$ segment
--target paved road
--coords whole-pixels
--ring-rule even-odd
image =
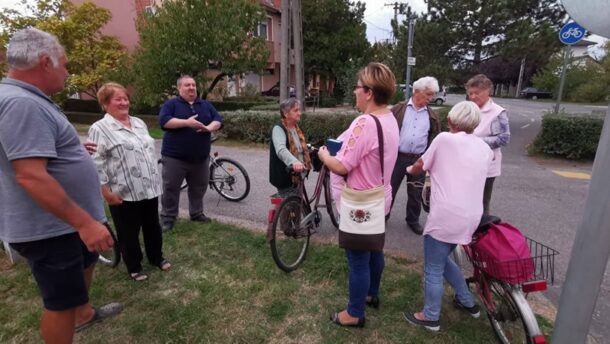
[[[553,303],[557,304],[564,279],[576,229],[581,218],[589,183],[585,180],[563,178],[552,171],[557,170],[590,173],[592,165],[588,163],[572,163],[559,160],[533,159],[526,156],[526,147],[538,133],[543,113],[553,108],[554,104],[549,102],[508,99],[496,99],[497,103],[505,107],[509,113],[512,136],[511,143],[504,150],[503,175],[496,180],[492,204],[492,212],[518,227],[528,236],[557,249],[561,253],[556,260],[556,284],[545,294]],[[268,184],[268,153],[265,149],[225,147],[218,145],[213,148],[220,154],[234,158],[242,163],[249,172],[253,187],[250,194],[243,202],[231,203],[221,198],[212,190],[205,195],[206,214],[220,220],[239,224],[260,231],[266,229],[266,216],[269,205],[269,197],[275,190]],[[403,185],[398,193],[392,217],[388,222],[386,246],[388,250],[417,257],[422,257],[422,239],[407,229],[404,219],[406,200],[406,191]],[[602,286],[590,333],[601,343],[610,343],[610,329],[605,325],[610,317],[610,279],[606,278]],[[605,111],[607,107],[564,104],[566,112],[589,113],[594,110]],[[318,236],[332,240],[335,234],[329,219],[325,217]],[[465,98],[458,95],[448,95],[447,104],[451,105]],[[313,187],[313,179],[308,186]],[[422,215],[422,224],[426,215]]]

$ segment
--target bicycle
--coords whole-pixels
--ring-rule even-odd
[[[214,152],[209,155],[210,159],[209,176],[209,186],[219,193],[219,195],[230,201],[235,202],[241,201],[247,197],[250,191],[250,181],[249,176],[245,168],[238,162],[230,158],[224,157],[218,157],[218,152]],[[185,179],[181,185],[182,191],[189,186]],[[215,142],[218,137],[214,137],[210,142]],[[157,163],[162,164],[162,159],[159,159]]]
[[[114,242],[113,246],[106,251],[99,253],[98,261],[113,268],[119,265],[121,259],[121,255],[119,247],[118,240],[114,232],[108,223],[104,223],[112,238]]]
[[[478,228],[473,237],[473,241],[468,245],[462,246],[458,245],[453,253],[453,260],[463,269],[472,266],[472,276],[466,278],[467,285],[475,285],[475,290],[485,309],[489,320],[499,342],[504,344],[517,343],[539,344],[546,343],[546,339],[527,300],[527,296],[533,292],[540,292],[547,289],[547,279],[552,285],[554,281],[554,258],[559,252],[532,239],[526,237],[531,254],[531,259],[520,259],[509,261],[498,262],[483,256],[476,248],[476,239],[492,225],[500,222],[499,217],[484,215]],[[498,279],[492,276],[494,268],[500,264],[510,269],[513,282]],[[525,270],[532,268],[533,263],[533,273],[528,274]],[[528,276],[527,280],[518,281],[521,276]]]
[[[327,168],[317,158],[317,149],[309,146],[310,154],[314,163],[314,171],[319,171],[312,199],[308,197],[304,185],[304,178],[302,178],[295,190],[286,194],[275,194],[271,196],[272,208],[269,210],[267,236],[270,246],[273,259],[278,267],[285,272],[290,272],[296,269],[304,260],[308,249],[310,236],[315,233],[321,222],[319,207],[325,207],[333,225],[338,229],[339,225],[339,214],[331,194],[330,179],[330,174]],[[324,188],[325,203],[321,205],[322,188]]]

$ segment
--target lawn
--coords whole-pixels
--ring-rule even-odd
[[[81,343],[379,343],[493,343],[495,337],[484,314],[477,320],[453,308],[448,287],[444,301],[440,332],[435,334],[412,326],[402,319],[402,310],[421,308],[423,298],[421,263],[404,258],[386,257],[386,269],[382,278],[381,305],[380,310],[368,309],[366,327],[362,329],[342,328],[328,321],[329,313],[345,308],[347,296],[347,264],[343,251],[334,245],[313,244],[302,267],[291,274],[284,273],[275,266],[265,237],[246,230],[218,223],[206,224],[179,222],[173,231],[164,235],[164,254],[175,266],[168,272],[162,272],[154,266],[145,265],[145,271],[149,276],[148,281],[136,283],[130,280],[123,264],[116,269],[101,265],[97,268],[91,292],[94,305],[114,301],[122,302],[125,308],[120,315],[97,324],[77,335],[75,341]],[[3,254],[0,261],[0,343],[40,343],[38,328],[41,304],[35,284],[26,264],[9,267]]]

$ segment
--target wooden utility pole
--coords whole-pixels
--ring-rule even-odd
[[[281,50],[280,73],[280,102],[288,97],[288,79],[290,68],[289,50],[290,50],[290,38],[289,34],[290,22],[290,0],[283,0],[281,8]]]
[[[291,0],[292,22],[295,62],[294,60],[295,68],[296,98],[300,100],[303,109],[305,108],[304,75],[303,38],[302,31],[301,0]]]

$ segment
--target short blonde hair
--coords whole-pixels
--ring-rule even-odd
[[[387,105],[396,92],[396,79],[389,67],[384,64],[375,62],[371,62],[358,73],[358,78],[362,83],[362,85],[373,92],[373,98],[375,103],[379,105]]]
[[[490,90],[493,88],[493,83],[486,75],[482,74],[478,74],[469,79],[466,85],[467,89],[472,87],[476,88],[480,88]]]
[[[451,108],[448,114],[448,117],[451,121],[451,125],[455,130],[462,131],[469,133],[473,132],[480,122],[480,109],[474,102],[470,101],[461,101]]]
[[[98,90],[97,95],[98,102],[105,111],[105,106],[109,104],[110,100],[114,94],[118,90],[122,91],[129,96],[129,94],[126,88],[120,84],[115,82],[107,82]]]

